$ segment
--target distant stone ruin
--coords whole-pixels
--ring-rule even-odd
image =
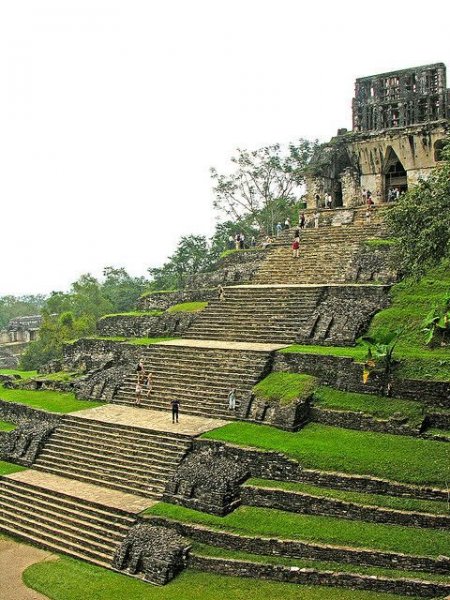
[[[360,78],[355,81],[355,96],[352,103],[353,121],[353,131],[349,132],[345,129],[338,130],[338,135],[325,144],[321,145],[313,158],[307,180],[307,208],[319,208],[324,206],[329,194],[334,207],[349,207],[363,204],[369,191],[375,204],[393,200],[421,178],[426,178],[430,172],[440,161],[444,142],[450,131],[450,91],[446,86],[446,66],[442,63],[429,65]]]

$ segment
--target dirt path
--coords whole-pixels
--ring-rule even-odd
[[[26,587],[22,581],[22,574],[25,569],[32,564],[46,560],[52,560],[58,558],[50,552],[40,549],[8,539],[0,538],[0,594],[1,600],[48,600],[48,598]]]

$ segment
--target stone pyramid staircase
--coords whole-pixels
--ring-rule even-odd
[[[235,387],[238,400],[249,393],[254,384],[266,374],[271,364],[271,353],[267,351],[241,350],[202,346],[182,346],[183,340],[178,345],[153,345],[141,351],[146,371],[153,373],[153,386],[149,399],[144,392],[141,406],[151,409],[169,411],[171,399],[178,398],[181,403],[180,411],[187,414],[205,417],[230,418],[230,414],[227,410],[227,397],[230,390]],[[135,393],[136,377],[135,373],[130,373],[113,401],[135,406]]]
[[[167,483],[191,445],[191,437],[185,435],[147,430],[100,421],[74,417],[67,415],[51,435],[32,468],[77,480],[154,499],[160,499]]]
[[[0,481],[0,530],[8,534],[22,538],[37,545],[43,546],[59,553],[63,553],[110,568],[112,559],[116,550],[125,537],[128,530],[136,520],[135,516],[127,511],[109,507],[93,502],[48,489],[43,485],[31,485],[10,477],[2,477]]]
[[[189,328],[187,335],[192,338],[201,339],[234,340],[243,340],[253,342],[266,342],[284,344],[292,344],[296,339],[299,332],[311,318],[324,292],[322,287],[279,287],[255,286],[246,286],[228,287],[225,291],[225,299],[210,301],[208,306],[199,316],[195,323]]]
[[[368,225],[348,225],[311,228],[302,230],[300,236],[300,258],[293,258],[292,254],[291,245],[295,230],[291,229],[283,232],[268,251],[267,256],[252,282],[254,284],[342,284],[350,282],[348,274],[352,261],[360,250],[361,244],[366,240],[383,237],[385,233],[383,227],[377,224]]]

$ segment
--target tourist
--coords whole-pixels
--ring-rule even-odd
[[[293,259],[294,258],[299,258],[299,248],[300,246],[298,238],[295,238],[292,244]]]
[[[333,204],[331,195],[332,194],[328,193],[326,195],[326,205],[328,209],[332,209]]]
[[[306,225],[306,218],[304,213],[302,212],[299,217],[299,225],[300,229],[304,229]]]
[[[362,203],[365,204],[366,204],[367,200],[367,191],[364,187],[362,190]]]
[[[314,197],[317,210],[319,207],[320,209],[321,201],[320,196],[317,192]]]
[[[298,228],[296,228],[294,234],[294,239],[298,241],[300,241],[300,229]]]
[[[276,226],[276,234],[278,238],[281,234],[283,228],[281,222],[278,222]]]
[[[137,383],[142,383],[140,382],[144,380],[146,374],[144,365],[142,357],[138,363],[137,368],[136,366],[137,379]]]
[[[245,246],[245,236],[242,232],[240,235],[240,242],[239,249],[243,250]]]
[[[317,210],[313,215],[314,221],[314,227],[317,228],[319,227],[319,222],[320,214]]]
[[[265,240],[261,245],[263,249],[265,249],[270,245],[273,243],[273,239],[269,236],[267,236]]]
[[[228,395],[228,410],[235,410],[236,408],[236,388],[232,388],[234,389],[231,389]]]
[[[370,194],[368,192],[367,199],[367,207],[369,211],[374,207],[374,202]]]
[[[287,217],[285,220],[284,227],[285,229],[289,229],[291,225],[290,223],[290,219]]]
[[[175,399],[171,401],[172,419],[172,423],[178,423],[179,412],[180,402],[178,399]]]
[[[237,233],[235,237],[235,249],[238,250],[240,249],[240,245],[241,237],[239,233]]]
[[[146,386],[147,388],[147,398],[149,398],[152,391],[153,381],[153,376],[152,372],[149,372],[147,376]]]
[[[256,239],[254,235],[251,238],[251,247],[254,248],[256,247]]]
[[[227,248],[228,250],[232,250],[234,248],[235,242],[233,235],[229,235],[228,239],[228,243]]]
[[[224,289],[222,285],[219,285],[218,290],[218,298],[221,302],[222,301],[225,299],[225,294]]]
[[[138,407],[139,406],[141,402],[142,388],[140,383],[138,382],[136,383],[135,392],[135,403]]]

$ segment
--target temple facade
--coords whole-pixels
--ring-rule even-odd
[[[446,68],[444,64],[438,63],[409,69],[360,78],[355,81],[355,95],[352,103],[353,131],[341,129],[330,142],[319,147],[312,159],[306,181],[307,192],[306,197],[308,208],[324,207],[326,197],[330,194],[334,206],[356,206],[363,203],[368,191],[376,204],[394,199],[422,178],[426,178],[429,173],[440,161],[444,144],[450,133],[450,91],[446,86]]]

